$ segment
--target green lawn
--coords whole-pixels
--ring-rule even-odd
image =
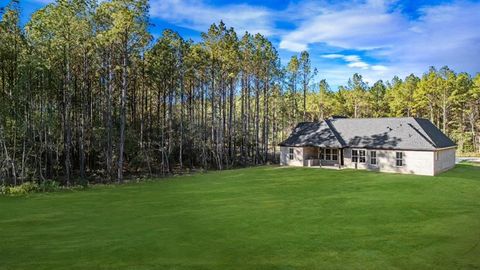
[[[261,167],[170,178],[166,180],[121,186],[97,187],[84,191],[37,194],[26,197],[0,197],[0,269],[437,269],[480,269],[480,168],[472,165],[459,165],[453,170],[436,177],[387,174],[352,170],[343,171],[301,168]]]

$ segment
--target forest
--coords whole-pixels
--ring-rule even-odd
[[[20,23],[21,11],[18,0],[11,0],[1,11],[0,32],[0,184],[14,186],[24,182],[53,180],[67,186],[94,183],[122,182],[132,176],[159,176],[194,170],[218,170],[278,162],[278,145],[299,121],[316,121],[336,115],[351,117],[421,117],[429,119],[458,143],[458,152],[480,152],[480,74],[470,74],[445,67],[425,67],[425,73],[367,84],[360,74],[353,74],[346,85],[333,89],[322,79],[322,71],[312,66],[310,55],[306,51],[292,57],[288,63],[282,64],[275,46],[263,35],[252,33],[239,33],[222,22],[214,23],[203,34],[200,42],[184,39],[177,33],[167,29],[156,40],[149,31],[148,0],[58,0],[35,12],[25,24]]]

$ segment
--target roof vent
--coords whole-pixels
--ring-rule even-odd
[[[331,118],[334,119],[342,119],[349,118],[347,116],[339,115],[332,115]]]

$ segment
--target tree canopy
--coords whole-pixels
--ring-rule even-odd
[[[428,118],[458,143],[460,152],[480,151],[479,133],[480,123],[480,74],[458,73],[447,67],[431,68],[420,77],[412,74],[404,78],[395,77],[388,81],[378,81],[369,86],[360,74],[353,74],[347,85],[332,90],[321,71],[313,68],[308,51],[293,56],[289,62],[282,66],[275,46],[263,35],[251,33],[240,35],[222,22],[212,24],[202,35],[200,42],[185,39],[176,32],[167,29],[154,41],[148,30],[148,0],[58,0],[35,12],[24,26],[20,24],[20,9],[17,0],[12,0],[1,12],[0,29],[0,182],[5,185],[15,185],[29,180],[42,181],[53,178],[66,185],[123,180],[124,175],[163,174],[196,169],[219,169],[278,162],[278,145],[299,121],[316,121],[335,115],[354,117],[394,117],[411,116]]]

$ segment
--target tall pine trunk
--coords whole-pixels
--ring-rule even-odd
[[[119,148],[118,165],[118,169],[117,180],[119,183],[123,183],[124,151],[125,141],[126,112],[126,110],[128,79],[128,43],[127,45],[128,39],[128,33],[124,33],[125,35],[124,37],[122,67],[122,84],[121,88],[120,109],[120,135]]]

